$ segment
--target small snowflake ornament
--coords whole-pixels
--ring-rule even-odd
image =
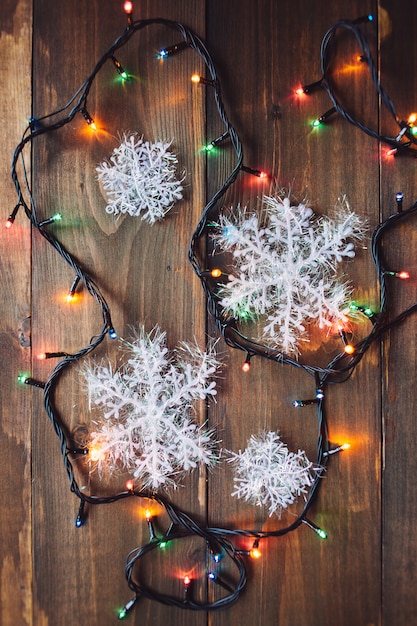
[[[218,233],[215,237],[218,247],[233,254],[234,267],[227,283],[220,288],[219,293],[221,305],[237,319],[255,319],[266,315],[266,322],[263,328],[263,340],[286,353],[298,353],[298,340],[303,339],[307,324],[315,323],[321,328],[348,322],[350,286],[339,280],[336,265],[355,256],[353,240],[362,236],[363,229],[359,218],[345,206],[335,219],[315,216],[312,209],[303,204],[292,206],[289,197],[264,197],[263,199],[264,211],[258,213],[240,209],[233,217],[220,215]]]
[[[234,490],[231,495],[255,505],[268,508],[271,517],[274,513],[280,517],[282,510],[294,503],[297,497],[306,492],[313,483],[316,471],[312,464],[308,459],[304,451],[300,450],[296,453],[290,452],[285,444],[281,441],[278,432],[261,432],[258,436],[252,435],[245,450],[237,453],[229,452],[230,456],[227,460],[234,465],[235,474],[234,479]]]
[[[194,418],[194,408],[197,401],[212,398],[216,395],[216,383],[212,379],[220,365],[213,354],[184,343],[175,352],[170,353],[166,344],[166,335],[157,327],[148,335],[142,326],[131,342],[122,340],[126,361],[117,369],[113,369],[110,363],[89,362],[84,371],[91,408],[98,409],[101,415],[94,419],[88,448],[100,451],[95,456],[99,473],[106,467],[112,472],[119,470],[131,472],[144,488],[156,490],[162,486],[170,485],[176,487],[179,475],[196,468],[199,463],[209,466],[216,460],[214,448],[213,432],[199,425]]]
[[[136,133],[124,134],[120,145],[114,149],[108,161],[104,161],[96,168],[98,179],[107,195],[108,203],[105,212],[116,215],[127,213],[135,217],[139,216],[144,220],[152,224],[161,219],[172,207],[176,201],[182,199],[182,180],[176,179],[176,174],[178,161],[176,156],[168,150],[170,143],[157,142],[153,143],[146,141]]]

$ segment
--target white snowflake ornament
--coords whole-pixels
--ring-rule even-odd
[[[267,507],[271,517],[274,513],[280,517],[282,510],[294,503],[297,497],[306,492],[313,483],[316,471],[312,464],[308,459],[304,451],[300,450],[296,453],[290,452],[285,444],[281,441],[278,432],[261,432],[258,436],[252,435],[245,450],[237,453],[229,452],[230,456],[227,460],[234,465],[235,472],[234,481],[234,490],[231,495],[255,505],[262,507]]]
[[[240,209],[233,217],[220,215],[218,234],[214,236],[218,246],[222,251],[232,251],[234,266],[228,281],[219,291],[221,305],[237,319],[255,319],[266,315],[266,322],[263,328],[263,341],[287,353],[298,353],[298,340],[302,339],[308,324],[315,323],[321,328],[348,322],[350,286],[345,282],[339,282],[336,265],[355,256],[353,240],[362,236],[363,229],[359,218],[346,207],[341,209],[339,216],[335,219],[315,216],[312,209],[303,204],[292,206],[288,197],[264,197],[263,199],[264,211],[258,213]]]
[[[166,485],[177,486],[178,475],[196,468],[198,464],[210,465],[217,459],[214,448],[213,432],[198,424],[194,418],[194,408],[197,401],[212,398],[216,395],[216,384],[212,379],[220,365],[213,354],[201,351],[198,347],[183,343],[175,352],[170,353],[166,345],[166,335],[157,327],[148,335],[142,326],[132,342],[122,341],[127,360],[115,371],[109,363],[98,364],[93,361],[86,365],[84,372],[91,407],[100,410],[100,417],[95,419],[90,438],[89,449],[100,451],[95,457],[99,473],[106,467],[112,472],[119,470],[131,472],[144,488],[155,490]]]
[[[176,178],[178,160],[176,156],[168,150],[170,143],[157,142],[153,143],[146,141],[136,133],[124,134],[119,146],[114,149],[108,161],[103,161],[96,169],[98,178],[108,198],[107,213],[117,215],[127,213],[132,216],[138,217],[152,224],[161,219],[172,207],[176,201],[182,199],[182,180]]]

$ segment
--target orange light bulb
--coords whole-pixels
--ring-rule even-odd
[[[405,280],[410,278],[410,274],[406,271],[401,271],[397,273],[397,277],[401,279]]]
[[[211,270],[211,276],[214,278],[219,278],[222,274],[221,270],[217,268],[213,268],[215,269]]]
[[[252,548],[249,553],[251,558],[259,559],[262,555],[261,551],[257,548]]]

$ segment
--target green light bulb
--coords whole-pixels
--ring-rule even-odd
[[[118,614],[118,619],[121,620],[125,618],[127,613],[126,609],[124,608],[120,610]]]
[[[320,529],[317,529],[317,535],[322,539],[327,539],[327,532],[322,529],[318,528]]]

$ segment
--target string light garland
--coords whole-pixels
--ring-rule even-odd
[[[72,354],[60,351],[45,352],[41,358],[61,358],[44,383],[22,373],[17,380],[22,384],[43,388],[44,407],[58,438],[70,490],[80,501],[75,524],[78,529],[87,521],[87,505],[107,504],[127,499],[158,503],[170,521],[169,530],[159,536],[151,511],[145,517],[150,537],[149,542],[131,551],[127,558],[125,573],[128,585],[135,594],[118,613],[119,619],[124,619],[142,597],[185,609],[206,611],[225,608],[238,600],[246,584],[245,557],[257,559],[261,557],[259,542],[274,537],[281,537],[305,525],[325,540],[328,534],[307,517],[330,458],[350,446],[346,443],[331,447],[324,411],[324,404],[327,385],[346,381],[372,344],[417,311],[416,302],[393,318],[388,317],[386,277],[405,278],[406,270],[396,271],[386,267],[382,257],[381,242],[385,235],[417,211],[417,201],[406,210],[402,208],[403,197],[397,194],[397,211],[375,229],[371,241],[371,251],[380,286],[380,300],[378,314],[365,305],[352,304],[352,310],[362,314],[370,321],[372,327],[369,334],[352,346],[352,352],[341,351],[324,367],[304,363],[276,349],[259,343],[243,335],[238,326],[238,321],[224,310],[216,290],[217,281],[225,274],[220,268],[214,273],[207,270],[207,259],[201,252],[200,244],[211,232],[219,217],[221,201],[242,170],[263,179],[268,176],[265,172],[243,165],[242,144],[224,109],[219,82],[213,61],[203,41],[182,24],[161,18],[133,21],[133,3],[125,1],[124,10],[127,16],[127,27],[98,61],[90,75],[63,107],[51,113],[30,121],[14,153],[12,161],[12,177],[17,193],[17,203],[6,223],[7,229],[11,228],[21,207],[35,229],[73,270],[75,278],[67,296],[72,300],[80,288],[85,289],[98,306],[102,321],[100,329],[87,345]],[[108,60],[124,80],[129,77],[115,55],[135,34],[152,25],[162,25],[182,35],[183,42],[163,49],[157,57],[163,59],[188,48],[197,53],[205,64],[208,78],[195,75],[192,80],[208,87],[225,130],[216,145],[227,137],[235,155],[235,163],[232,170],[203,210],[190,242],[189,259],[207,297],[208,309],[227,345],[243,351],[247,371],[253,357],[257,356],[301,369],[314,380],[315,399],[294,401],[294,407],[316,406],[318,433],[315,467],[319,469],[313,475],[300,512],[294,517],[289,525],[270,531],[210,527],[203,526],[160,494],[135,488],[133,481],[129,481],[125,490],[110,496],[98,496],[85,493],[76,480],[72,462],[72,456],[94,457],[93,450],[73,446],[54,404],[55,391],[64,372],[92,353],[107,337],[111,340],[117,338],[109,307],[98,285],[57,239],[51,226],[61,218],[40,219],[28,179],[23,156],[24,149],[39,136],[56,131],[71,122],[79,113],[93,130],[97,127],[87,108],[88,96],[96,76]],[[322,45],[322,79],[303,88],[305,95],[323,87],[328,93],[337,112],[368,134],[389,144],[393,149],[415,156],[414,120],[405,123],[398,119],[392,103],[379,83],[367,42],[357,25],[372,19],[368,16],[351,22],[345,20],[338,22],[327,32]],[[401,128],[396,138],[381,136],[357,122],[345,112],[334,96],[328,72],[336,30],[346,27],[357,39],[380,96]],[[138,562],[157,549],[164,550],[169,543],[197,538],[205,542],[207,559],[206,581],[215,584],[222,592],[221,597],[210,602],[196,602],[192,590],[198,582],[185,573],[175,597],[149,588],[139,575]],[[216,569],[223,558],[234,568],[234,582],[225,582]],[[16,170],[20,159],[23,167],[23,183]],[[238,545],[242,541],[254,542],[250,550]]]
[[[338,113],[347,121],[368,135],[389,146],[389,155],[400,154],[417,157],[417,128],[415,124],[417,117],[415,113],[411,113],[407,121],[402,120],[397,114],[394,103],[382,86],[379,79],[378,70],[373,59],[368,41],[360,26],[375,22],[373,14],[369,14],[355,20],[341,20],[332,25],[325,34],[322,41],[320,55],[322,77],[318,80],[301,88],[296,89],[296,95],[301,96],[305,94],[311,94],[320,89],[325,89],[333,105],[328,111],[312,122],[312,127],[318,127],[328,121],[329,117]],[[387,109],[398,129],[397,136],[384,135],[366,125],[349,113],[339,100],[332,66],[336,38],[338,30],[348,30],[356,40],[360,48],[358,60],[368,66],[369,74],[383,105]]]

